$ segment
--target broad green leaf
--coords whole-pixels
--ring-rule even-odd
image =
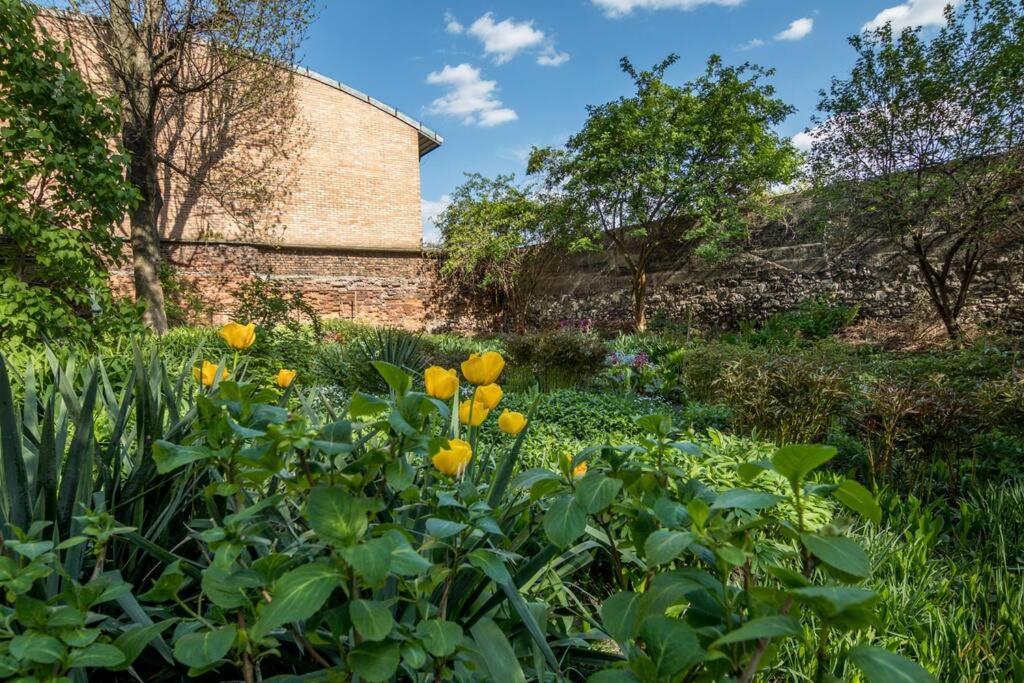
[[[0,353],[0,458],[9,508],[10,522],[22,529],[27,529],[32,517],[32,498],[28,485],[27,473],[21,447],[21,437],[20,422],[17,418],[13,400],[6,359]]]
[[[484,549],[479,549],[471,552],[468,557],[469,562],[475,567],[482,570],[489,578],[498,583],[506,583],[510,581],[512,577],[500,556],[490,550]]]
[[[933,683],[936,679],[918,664],[901,656],[878,647],[867,645],[858,645],[850,650],[849,657],[864,674],[869,683]]]
[[[772,459],[772,467],[789,480],[794,489],[798,487],[800,482],[813,470],[832,459],[838,450],[834,447],[819,445],[789,445],[778,449]]]
[[[411,387],[412,379],[406,372],[397,366],[387,362],[386,361],[371,361],[371,364],[382,377],[396,396],[400,397],[405,395]]]
[[[380,584],[387,577],[390,565],[391,555],[391,546],[386,540],[378,538],[346,548],[340,550],[343,557],[371,586]]]
[[[802,635],[803,631],[799,621],[789,616],[776,615],[754,618],[744,624],[740,627],[727,633],[712,643],[711,647],[719,648],[728,644],[766,638],[778,638]]]
[[[359,392],[355,392],[350,400],[349,411],[350,416],[355,420],[360,418],[377,414],[388,409],[390,404],[384,399]]]
[[[175,622],[172,618],[144,626],[133,626],[126,629],[113,643],[125,656],[125,660],[122,666],[126,667],[131,664],[153,640],[159,638],[164,631]]]
[[[465,529],[467,525],[463,523],[455,521],[436,518],[429,518],[426,522],[426,530],[427,534],[438,539],[444,539],[459,533]]]
[[[650,567],[662,565],[670,562],[679,556],[693,541],[695,537],[693,533],[659,529],[648,536],[644,544],[644,555]]]
[[[573,496],[564,494],[554,501],[546,513],[543,522],[544,529],[550,541],[558,547],[566,547],[583,533],[586,527],[586,514],[583,508]]]
[[[635,636],[637,631],[638,609],[641,596],[631,591],[624,591],[615,594],[606,599],[600,609],[602,623],[607,634],[614,640],[620,643],[625,643]]]
[[[418,576],[432,567],[430,561],[413,549],[408,540],[400,531],[392,529],[385,533],[380,539],[388,544],[390,555],[390,571],[401,576]]]
[[[312,489],[309,493],[307,505],[307,515],[310,524],[321,540],[334,545],[347,546],[352,544],[362,536],[368,528],[367,505],[344,487],[330,487],[320,486]]]
[[[855,542],[848,538],[831,536],[821,536],[814,534],[802,534],[801,539],[805,547],[816,557],[827,565],[843,573],[856,577],[865,578],[870,575],[870,561],[865,551]]]
[[[722,493],[717,496],[711,506],[711,510],[722,509],[732,509],[757,510],[774,506],[782,498],[769,493],[744,489],[732,489]]]
[[[357,646],[350,651],[347,658],[348,664],[352,671],[367,681],[373,682],[386,681],[394,675],[399,665],[401,652],[398,644],[391,642],[366,642]]]
[[[457,623],[439,619],[431,619],[417,624],[416,635],[422,642],[427,651],[436,657],[447,657],[454,653],[464,638],[462,629]]]
[[[814,608],[818,613],[838,627],[851,628],[870,625],[874,616],[873,608],[879,597],[874,591],[850,586],[810,586],[810,587],[791,589],[788,593],[799,601]]]
[[[391,612],[387,605],[379,601],[367,600],[355,600],[349,603],[349,611],[352,622],[357,631],[368,641],[380,641],[385,639],[391,632],[395,625]]]
[[[32,631],[15,636],[10,642],[9,647],[10,654],[17,659],[46,664],[54,663],[63,657],[65,650],[64,646],[55,637]]]
[[[214,451],[204,447],[198,447],[175,444],[163,440],[153,443],[153,459],[159,473],[164,474],[194,462],[205,460],[214,457]]]
[[[576,485],[576,498],[588,514],[594,514],[602,511],[612,503],[622,487],[622,480],[612,478],[598,472],[588,472]]]
[[[682,620],[656,615],[646,619],[641,623],[639,636],[647,646],[647,652],[657,669],[659,677],[673,677],[701,661],[704,656],[704,651],[700,646],[696,633],[691,627]]]
[[[850,479],[845,479],[839,486],[833,495],[840,503],[853,510],[877,525],[881,522],[882,511],[874,496],[863,486],[857,481]]]
[[[249,633],[253,639],[262,638],[281,625],[309,618],[321,608],[335,588],[340,585],[342,577],[338,570],[322,561],[298,567],[286,573],[277,582],[272,593],[272,602],[265,607]]]
[[[69,668],[105,668],[116,667],[125,663],[126,657],[122,650],[113,645],[101,643],[94,643],[85,648],[72,651],[69,656]]]
[[[486,669],[485,680],[506,683],[525,683],[526,679],[515,653],[502,629],[491,619],[485,617],[477,621],[470,630],[480,658],[478,663]]]
[[[633,672],[623,669],[606,669],[593,674],[587,678],[587,683],[639,683],[642,681]]]
[[[184,635],[175,642],[174,649],[174,656],[180,662],[190,667],[201,668],[211,666],[225,657],[230,650],[235,639],[237,632],[235,625],[229,625],[212,630],[205,630]]]

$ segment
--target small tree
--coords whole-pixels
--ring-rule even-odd
[[[70,0],[51,3],[77,12],[64,25],[84,66],[98,64],[122,102],[121,142],[131,157],[127,177],[141,198],[129,219],[136,298],[145,303],[145,321],[160,334],[167,329],[161,274],[161,226],[169,233],[182,230],[190,209],[201,200],[227,224],[235,223],[244,232],[252,232],[265,217],[261,214],[286,190],[278,180],[287,175],[281,167],[295,149],[291,135],[296,124],[292,66],[297,48],[312,15],[313,0]],[[182,205],[165,208],[165,191],[173,182]]]
[[[958,11],[947,8],[946,23],[929,42],[917,30],[907,29],[895,36],[888,25],[849,39],[858,56],[848,79],[836,79],[820,97],[820,116],[813,122],[811,168],[829,220],[824,223],[828,238],[841,242],[882,239],[915,265],[931,302],[951,339],[961,336],[961,316],[983,264],[1020,239],[1024,191],[1024,10],[1013,0],[970,0]]]
[[[440,272],[458,285],[465,285],[491,294],[505,313],[506,325],[519,331],[525,327],[527,306],[536,286],[538,272],[552,254],[553,240],[558,243],[554,229],[563,226],[563,220],[556,216],[557,206],[543,202],[528,190],[516,185],[514,175],[500,175],[493,179],[477,174],[467,174],[467,180],[453,192],[451,202],[435,221],[441,233],[444,257]]]
[[[710,57],[703,75],[680,87],[665,82],[665,72],[678,58],[673,54],[649,71],[637,72],[628,59],[621,59],[621,69],[634,80],[636,94],[590,108],[583,129],[569,139],[563,150],[537,149],[531,156],[529,172],[545,172],[548,193],[563,198],[578,215],[579,224],[587,226],[592,244],[598,248],[618,250],[632,273],[633,320],[638,331],[646,327],[647,270],[652,257],[671,243],[690,243],[701,257],[720,257],[735,239],[746,234],[751,215],[766,210],[770,185],[792,181],[797,167],[797,155],[791,144],[772,130],[794,110],[775,96],[773,88],[763,82],[773,71],[750,65],[725,67],[718,56]]]
[[[33,8],[19,0],[0,0],[0,338],[6,341],[42,338],[87,340],[96,329],[107,328],[120,317],[122,306],[112,300],[107,277],[108,264],[120,260],[122,248],[114,230],[136,197],[130,185],[124,181],[126,157],[108,144],[120,127],[115,102],[96,97],[73,66],[71,58],[55,42],[37,33]],[[138,318],[132,308],[129,322]]]

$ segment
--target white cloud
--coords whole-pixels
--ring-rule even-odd
[[[714,5],[730,7],[742,4],[745,0],[591,0],[592,3],[603,9],[606,16],[614,18],[622,17],[631,13],[636,9],[656,10],[665,9],[676,9],[686,11],[692,10],[704,5]]]
[[[435,223],[435,219],[450,205],[451,201],[450,195],[446,194],[441,196],[438,200],[421,199],[421,211],[423,230],[424,235],[422,240],[427,244],[439,244],[441,241],[441,235]]]
[[[488,12],[472,23],[466,32],[483,42],[485,54],[493,57],[498,64],[506,63],[523,50],[539,46],[544,43],[546,37],[543,31],[534,28],[532,21],[517,22],[510,18],[495,23],[492,13]]]
[[[463,63],[453,67],[447,64],[441,71],[431,72],[427,77],[427,84],[449,87],[449,91],[432,102],[429,109],[430,113],[460,117],[466,125],[474,124],[483,127],[490,127],[516,120],[518,116],[513,109],[505,107],[495,95],[497,88],[497,82],[492,80],[484,80],[479,69],[467,63]]]
[[[765,44],[764,40],[758,39],[753,39],[739,46],[739,50],[745,51],[757,48],[762,46]]]
[[[963,0],[908,0],[901,4],[882,10],[870,21],[863,26],[862,30],[878,29],[887,23],[891,23],[893,31],[901,31],[907,27],[928,26],[939,26],[945,24],[944,15],[945,7],[950,4],[957,5],[961,4]]]
[[[556,67],[570,60],[570,55],[565,52],[560,52],[552,46],[549,46],[537,56],[537,64],[543,66],[549,66]]]
[[[797,149],[802,152],[809,152],[813,146],[814,138],[813,131],[803,131],[792,136],[791,141],[794,146]]]
[[[464,27],[458,20],[452,12],[446,10],[444,17],[446,24],[445,30],[449,33],[454,34],[460,34],[464,32]]]
[[[782,41],[794,41],[802,39],[811,33],[813,29],[814,22],[813,18],[805,17],[794,20],[783,32],[775,34],[774,39]]]

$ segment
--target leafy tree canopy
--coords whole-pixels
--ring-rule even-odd
[[[624,57],[620,68],[635,81],[635,93],[604,104],[588,107],[588,117],[582,130],[571,137],[562,149],[536,149],[531,156],[529,172],[545,174],[547,192],[565,199],[580,216],[580,224],[588,227],[593,247],[617,248],[632,270],[635,323],[639,329],[645,325],[646,269],[653,254],[668,242],[691,241],[699,255],[721,257],[735,240],[745,234],[752,213],[765,210],[770,186],[793,180],[799,159],[791,143],[773,131],[794,109],[775,96],[774,88],[765,82],[773,71],[752,65],[726,66],[718,56],[709,57],[704,74],[680,87],[667,82],[665,72],[678,58],[673,54],[650,70],[639,71]]]
[[[120,124],[114,103],[93,95],[60,46],[36,31],[33,8],[19,0],[0,0],[0,241],[0,336],[7,341],[40,337],[86,339],[99,329],[106,329],[124,313],[134,311],[112,301],[107,280],[107,264],[120,262],[122,245],[114,231],[136,196],[124,179],[126,158],[108,144],[119,132]]]

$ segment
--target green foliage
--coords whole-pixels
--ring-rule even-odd
[[[603,365],[607,351],[597,335],[565,328],[551,331],[545,331],[505,336],[502,340],[512,363],[521,372],[530,372],[534,381],[538,382],[543,390],[572,387],[589,381]],[[518,380],[528,386],[530,379],[526,377]]]
[[[518,187],[512,175],[487,178],[479,174],[467,174],[466,181],[452,192],[450,203],[435,220],[442,237],[443,257],[441,272],[456,288],[475,290],[462,292],[464,297],[490,296],[496,298],[504,311],[506,322],[516,330],[524,327],[527,306],[536,284],[537,267],[545,262],[545,252],[539,245],[559,241],[560,220],[555,206],[540,199],[528,188]]]
[[[320,349],[313,362],[314,375],[322,382],[341,386],[353,391],[361,390],[375,392],[387,390],[381,377],[371,364],[375,361],[383,361],[417,374],[426,366],[426,347],[421,335],[393,327],[380,327],[357,331],[344,343],[332,343]]]
[[[268,276],[250,278],[240,283],[234,293],[236,306],[232,315],[233,319],[256,323],[258,327],[264,330],[273,330],[278,327],[285,327],[294,334],[301,332],[303,324],[308,324],[317,338],[323,333],[320,317],[314,306],[306,301],[301,290],[290,286],[284,281]]]
[[[724,66],[720,57],[711,55],[704,73],[683,86],[671,85],[664,73],[678,58],[673,54],[652,69],[638,72],[625,57],[621,69],[635,81],[636,93],[604,104],[590,106],[583,130],[570,137],[563,150],[535,149],[529,162],[529,173],[544,173],[547,193],[565,203],[582,233],[574,240],[577,248],[615,248],[624,258],[632,274],[635,324],[641,331],[645,326],[646,270],[652,256],[663,246],[678,241],[690,242],[700,256],[721,257],[737,238],[746,234],[750,213],[767,210],[767,190],[772,183],[790,181],[797,169],[797,155],[791,144],[773,130],[792,111],[764,81],[773,72],[747,64],[737,67]]]
[[[75,69],[70,57],[56,42],[37,30],[34,7],[19,0],[3,0],[0,4],[0,121],[4,122],[0,132],[0,336],[7,342],[51,340],[87,341],[112,327],[122,329],[139,319],[134,306],[113,299],[107,280],[107,264],[121,262],[123,246],[115,231],[137,196],[124,180],[126,157],[108,144],[120,131],[116,104],[96,96]]]
[[[825,339],[836,334],[853,322],[859,311],[859,306],[835,305],[822,298],[804,300],[794,310],[774,315],[758,328],[748,324],[744,325],[742,331],[743,342],[752,346],[787,346],[803,340],[816,340]]]

